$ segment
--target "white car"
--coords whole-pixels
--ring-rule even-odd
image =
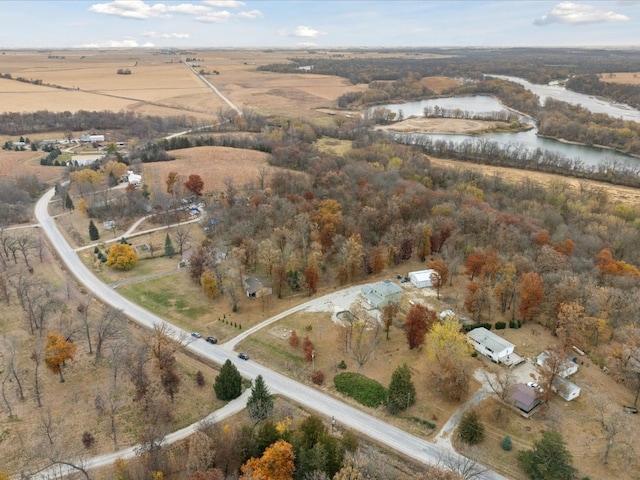
[[[544,390],[538,383],[531,381],[529,382],[527,382],[527,386],[533,388],[539,392],[543,392]]]

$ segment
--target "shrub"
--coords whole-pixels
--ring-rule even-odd
[[[513,320],[509,322],[509,328],[516,329],[520,328],[521,324],[519,320]]]
[[[411,419],[415,422],[419,424],[427,427],[432,430],[436,429],[436,424],[430,421],[416,417],[411,417]]]
[[[336,366],[340,369],[344,369],[343,370],[347,368],[347,366],[344,360],[340,360],[342,361]]]
[[[363,375],[351,372],[344,372],[334,377],[334,384],[339,392],[352,398],[363,405],[371,407],[377,407],[385,403],[387,395],[385,387],[378,382]]]
[[[198,370],[196,374],[196,382],[199,387],[203,387],[205,384],[205,378],[202,371]]]
[[[495,329],[498,330],[505,329],[506,327],[506,322],[500,321],[495,323]]]
[[[96,247],[95,245],[94,250],[94,254],[98,254],[100,251],[100,250],[97,245]]]
[[[325,377],[324,373],[319,370],[317,370],[312,373],[311,378],[312,382],[316,385],[322,385],[324,381]]]
[[[484,437],[484,427],[481,423],[478,415],[475,410],[471,410],[464,414],[460,423],[459,430],[459,434],[462,441],[471,445],[475,445],[483,441]]]
[[[85,448],[89,449],[90,448],[94,445],[95,441],[95,438],[90,432],[86,431],[82,434],[82,442]]]
[[[473,351],[471,354],[471,357],[475,358],[478,357],[478,353],[477,351]]]
[[[292,330],[289,339],[289,343],[291,347],[296,348],[300,345],[300,340],[295,330]]]
[[[503,438],[503,439],[501,443],[501,448],[505,451],[511,451],[513,447],[512,441],[509,435],[508,435]]]

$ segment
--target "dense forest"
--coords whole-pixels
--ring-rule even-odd
[[[396,80],[405,76],[409,73],[415,73],[422,77],[429,76],[443,76],[479,79],[485,74],[492,74],[510,75],[525,78],[534,83],[547,83],[552,80],[565,79],[577,74],[609,72],[631,72],[640,71],[640,59],[635,50],[514,48],[510,49],[473,49],[452,48],[448,49],[419,49],[381,50],[380,53],[397,53],[404,56],[397,58],[346,58],[340,53],[325,55],[319,54],[296,58],[290,58],[290,64],[274,64],[258,67],[262,70],[292,73],[301,73],[300,67],[313,66],[310,72],[315,74],[336,75],[349,79],[353,83],[368,83],[378,80]],[[439,55],[439,58],[418,58],[423,54]]]

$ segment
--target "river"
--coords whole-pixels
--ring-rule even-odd
[[[611,150],[583,145],[577,145],[537,136],[537,128],[526,131],[513,133],[488,133],[481,137],[502,145],[515,145],[530,149],[548,150],[562,155],[570,159],[578,159],[586,165],[593,166],[607,162],[640,164],[640,159]],[[570,91],[561,86],[536,85],[515,77],[495,76],[520,83],[527,88],[532,85],[531,90],[543,100],[548,97],[574,104],[579,104],[596,113],[604,113],[629,120],[640,122],[640,111],[627,106]],[[487,96],[461,96],[457,97],[433,99],[396,104],[379,105],[373,108],[385,108],[397,113],[402,112],[404,118],[411,116],[422,117],[424,108],[437,106],[447,109],[457,109],[478,114],[507,110],[497,99]],[[440,140],[459,142],[467,141],[479,137],[468,135],[432,134],[413,133],[411,134],[395,134],[399,136],[408,135],[412,137],[426,136],[435,141]],[[520,119],[535,126],[535,121],[525,116]]]

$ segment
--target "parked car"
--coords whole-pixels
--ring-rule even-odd
[[[191,336],[197,339],[201,338],[201,334],[200,333],[196,331],[197,332],[193,332],[192,331]]]
[[[249,355],[245,353],[241,353],[237,356],[241,359],[245,360],[249,360]]]
[[[529,382],[527,382],[527,386],[533,388],[539,392],[544,392],[544,390],[538,383],[531,381]]]
[[[209,337],[206,338],[206,340],[208,343],[215,344],[219,341],[214,337],[209,336]]]

